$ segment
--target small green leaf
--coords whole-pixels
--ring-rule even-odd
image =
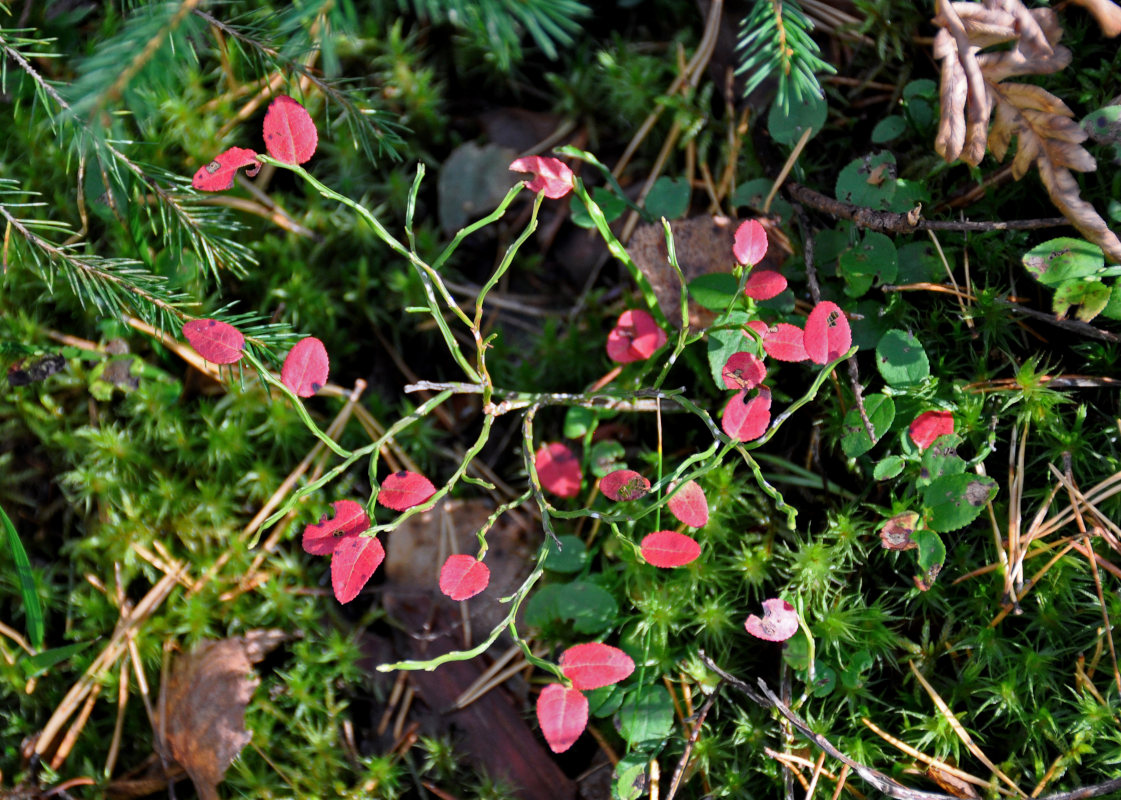
[[[595,429],[598,423],[598,417],[595,410],[579,406],[570,406],[566,412],[563,425],[564,438],[577,439],[583,437]]]
[[[647,685],[638,687],[626,696],[618,715],[620,735],[633,747],[649,742],[659,742],[667,736],[673,728],[674,714],[673,703],[666,689],[660,685]]]
[[[664,217],[668,220],[678,219],[684,215],[688,209],[691,193],[690,187],[687,180],[662,176],[654,184],[645,201],[645,210],[656,219]]]
[[[881,481],[893,478],[900,474],[904,466],[904,460],[898,456],[888,456],[877,463],[874,469],[873,476],[875,480]]]
[[[850,657],[849,663],[841,674],[841,681],[845,688],[855,691],[863,687],[865,680],[864,673],[873,666],[874,660],[870,652],[866,649],[862,649]]]
[[[915,531],[912,535],[912,540],[918,545],[918,564],[927,579],[927,585],[933,582],[941,570],[946,558],[946,549],[942,540],[935,531],[923,528]]]
[[[889,429],[895,417],[895,405],[891,398],[882,394],[872,394],[864,397],[864,406],[875,435],[874,442],[869,437],[858,408],[854,406],[846,413],[843,424],[842,449],[846,456],[855,457],[868,452],[882,437]]]
[[[826,99],[810,94],[800,99],[792,98],[786,111],[782,109],[780,103],[772,103],[768,116],[768,131],[775,142],[793,147],[799,140],[807,129],[812,130],[811,137],[821,130],[827,118],[828,106]]]
[[[619,684],[613,684],[596,689],[584,692],[589,702],[589,713],[593,716],[602,718],[613,715],[621,706],[626,694]]]
[[[928,485],[937,479],[947,475],[955,475],[964,473],[967,463],[957,455],[957,447],[964,441],[958,434],[949,434],[938,437],[923,453],[919,478],[915,483],[920,487]]]
[[[817,697],[825,697],[832,693],[836,686],[838,676],[836,670],[819,660],[815,662],[814,681],[810,691],[811,695]]]
[[[739,298],[739,282],[731,273],[707,273],[696,278],[688,283],[689,294],[696,303],[709,310],[719,312],[723,312],[733,300]]]
[[[5,530],[9,545],[12,551],[16,574],[24,607],[29,641],[34,648],[39,649],[44,645],[44,621],[42,609],[35,586],[34,577],[28,557],[16,530],[13,524],[2,507],[0,507],[0,523]]]
[[[586,566],[589,558],[588,552],[584,543],[577,535],[564,535],[559,537],[561,549],[557,551],[557,543],[551,537],[547,539],[546,545],[548,549],[545,564],[545,568],[553,572],[565,574],[578,572]]]
[[[945,269],[936,249],[930,241],[916,241],[904,245],[898,248],[898,271],[896,280],[903,283],[936,282],[945,277]],[[951,254],[945,253],[952,271],[954,265]]]
[[[953,475],[946,475],[931,482],[923,491],[924,516],[927,525],[932,531],[943,532],[952,531],[967,525],[977,518],[987,503],[997,493],[997,484],[991,477],[964,473]]]
[[[733,311],[725,318],[719,319],[709,330],[706,346],[711,375],[716,386],[721,392],[726,391],[722,373],[723,369],[729,358],[737,352],[745,351],[760,357],[760,349],[753,337],[744,333],[743,328],[749,318],[746,312]]]
[[[1072,306],[1078,306],[1075,315],[1080,321],[1089,322],[1104,310],[1109,303],[1111,294],[1110,288],[1099,280],[1087,279],[1076,279],[1064,282],[1056,289],[1051,306],[1057,317],[1064,317]]]
[[[526,606],[525,618],[528,625],[540,628],[557,621],[571,621],[573,631],[580,634],[596,635],[613,626],[619,608],[611,594],[596,584],[585,581],[574,581],[566,584],[551,584],[544,587],[531,596]]]
[[[906,122],[902,116],[892,115],[880,120],[873,129],[871,136],[872,141],[880,144],[888,142],[900,136],[906,129]]]
[[[773,186],[773,180],[769,178],[757,178],[739,185],[731,196],[731,203],[734,208],[747,207],[759,213],[763,213],[763,205]],[[792,206],[781,196],[781,191],[773,196],[768,213],[777,215],[782,219],[789,219],[792,212]]]
[[[650,759],[649,755],[644,752],[631,752],[622,757],[615,766],[614,774],[616,779],[613,785],[613,800],[637,800],[646,793],[647,785],[647,778],[646,774]]]
[[[910,386],[921,382],[929,376],[929,360],[920,342],[910,333],[897,329],[891,329],[881,339],[876,350],[876,364],[885,381],[892,386],[901,387]]]
[[[898,258],[894,242],[886,235],[876,232],[867,232],[859,243],[840,254],[839,263],[841,274],[847,284],[846,293],[852,296],[860,296],[870,288],[877,281],[881,284],[894,282],[898,268]]]
[[[625,454],[625,448],[616,440],[604,440],[593,445],[590,454],[591,470],[596,477],[602,478],[612,471],[627,467],[624,460]]]
[[[627,206],[626,202],[604,187],[595,187],[591,192],[592,199],[599,207],[608,223],[613,222],[625,211]],[[570,200],[570,219],[577,226],[589,229],[595,227],[595,223],[592,219],[586,207],[574,193]]]
[[[1084,240],[1067,237],[1060,237],[1040,244],[1021,257],[1025,268],[1041,283],[1047,286],[1056,287],[1069,280],[1093,275],[1104,267],[1104,255],[1099,247]]]
[[[879,210],[888,210],[897,187],[896,180],[896,164],[894,155],[886,151],[856,159],[844,167],[839,174],[836,183],[836,198],[842,202],[857,206]]]

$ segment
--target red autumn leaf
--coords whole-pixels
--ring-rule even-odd
[[[746,389],[740,390],[729,400],[723,412],[721,420],[722,429],[732,439],[743,442],[753,441],[766,433],[770,420],[771,391],[765,387],[760,387],[758,393],[748,401]]]
[[[763,601],[764,615],[762,619],[752,613],[745,622],[745,630],[758,638],[774,642],[779,642],[787,640],[796,633],[799,627],[798,618],[793,606],[784,600],[774,598]]]
[[[805,361],[808,357],[804,345],[804,331],[791,323],[779,323],[767,329],[763,336],[763,348],[767,354],[779,361],[792,362]]]
[[[921,413],[909,426],[909,435],[920,450],[925,450],[940,436],[954,433],[955,423],[952,413],[948,411],[939,411],[933,410]]]
[[[810,360],[818,364],[826,364],[836,359],[848,351],[852,343],[851,329],[844,313],[835,303],[828,301],[821,301],[813,309],[807,319],[804,334],[804,348]]]
[[[282,95],[272,101],[265,116],[263,124],[263,134],[268,153],[277,160],[292,164],[300,164],[309,160],[316,151],[318,140],[317,130],[309,114],[302,105],[290,97]]]
[[[753,299],[759,301],[769,300],[784,291],[788,285],[785,277],[775,270],[763,269],[758,270],[752,270],[745,283],[744,294]]]
[[[232,187],[238,169],[252,165],[246,174],[253,178],[258,172],[261,166],[256,153],[251,149],[232,147],[221,153],[212,161],[197,170],[192,180],[193,188],[204,191],[224,191]]]
[[[647,494],[651,485],[648,479],[636,472],[625,469],[620,469],[612,472],[603,477],[600,483],[600,488],[603,494],[613,501],[622,502],[638,499]]]
[[[622,312],[615,327],[608,335],[606,348],[610,358],[619,363],[627,363],[646,359],[667,342],[667,333],[659,327],[653,317],[648,312],[638,309],[633,309]]]
[[[311,555],[324,555],[332,553],[338,544],[341,536],[362,533],[370,527],[370,521],[363,506],[353,500],[341,500],[332,504],[334,516],[329,518],[325,514],[318,522],[305,527],[302,540],[303,549]]]
[[[350,534],[340,539],[332,554],[331,561],[332,587],[337,600],[341,603],[348,603],[356,597],[385,557],[384,547],[376,537],[368,537],[355,534]]]
[[[377,499],[382,505],[396,511],[402,511],[425,502],[435,494],[436,489],[428,479],[419,474],[403,470],[397,473],[389,475],[382,483]]]
[[[767,372],[766,368],[761,359],[748,352],[738,352],[730,356],[722,369],[722,377],[726,388],[735,390],[750,389],[758,385],[765,379]]]
[[[489,585],[490,571],[486,564],[469,555],[449,555],[441,569],[439,584],[441,592],[453,600],[458,601],[465,600],[482,592]]]
[[[574,688],[580,690],[592,690],[617,683],[625,679],[634,671],[635,665],[631,657],[620,649],[600,643],[587,643],[571,647],[562,653],[558,662],[562,672],[572,683]]]
[[[667,505],[670,512],[681,522],[693,528],[701,528],[707,524],[709,515],[706,496],[700,486],[694,481],[689,481],[672,495]]]
[[[517,159],[508,167],[512,171],[533,173],[535,177],[531,180],[525,181],[525,187],[534,192],[543,192],[549,199],[558,199],[569,193],[574,185],[574,176],[572,170],[560,160],[552,157],[530,156]]]
[[[734,234],[733,254],[739,263],[749,266],[753,266],[760,262],[766,254],[768,243],[765,229],[757,220],[751,219],[740,224]]]
[[[541,446],[535,455],[535,466],[542,488],[561,497],[568,498],[576,496],[579,492],[582,476],[579,463],[572,451],[563,443],[557,442]]]
[[[229,364],[237,362],[241,358],[244,345],[244,336],[232,325],[213,319],[196,319],[183,324],[183,333],[194,349],[206,360],[218,364]]]
[[[561,753],[569,749],[577,740],[585,729],[588,718],[589,706],[587,698],[576,688],[568,688],[559,684],[550,684],[544,688],[538,697],[536,705],[537,717],[543,734],[550,749],[555,753]]]
[[[653,566],[661,568],[671,568],[685,565],[697,559],[701,552],[699,544],[691,537],[669,530],[653,532],[644,537],[641,543],[641,552],[644,559]]]
[[[310,397],[317,393],[326,383],[329,369],[329,360],[323,343],[315,337],[307,337],[296,344],[289,352],[285,359],[281,372],[282,383],[299,397]]]

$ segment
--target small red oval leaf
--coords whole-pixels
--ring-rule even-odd
[[[244,336],[233,325],[212,319],[196,319],[183,324],[183,333],[194,349],[206,360],[218,364],[233,364],[241,358],[244,345]]]
[[[568,648],[560,657],[558,663],[563,673],[572,683],[574,688],[580,690],[592,690],[617,683],[627,678],[635,669],[634,660],[620,649],[600,643],[587,643]]]
[[[691,480],[674,493],[667,504],[669,511],[681,522],[693,528],[702,528],[708,523],[709,514],[706,497],[699,484]]]
[[[535,454],[535,466],[541,485],[544,489],[564,498],[575,497],[579,492],[582,476],[579,463],[572,451],[563,443],[543,444]]]
[[[764,615],[762,619],[752,613],[745,622],[745,629],[752,635],[765,640],[775,642],[785,641],[797,632],[799,625],[798,618],[793,606],[784,600],[774,598],[763,601]]]
[[[940,436],[954,433],[955,424],[952,413],[948,411],[933,410],[921,413],[911,424],[908,431],[911,438],[920,450],[925,450]]]
[[[585,729],[588,718],[589,706],[587,698],[576,688],[568,688],[559,684],[550,684],[544,688],[538,697],[536,705],[537,717],[543,734],[550,749],[555,753],[565,752],[575,743]]]
[[[765,379],[767,372],[766,367],[760,358],[748,352],[738,352],[729,357],[722,370],[722,377],[726,388],[735,390],[750,389],[758,385]]]
[[[615,327],[609,332],[606,345],[609,358],[619,363],[626,363],[647,359],[667,342],[667,333],[658,326],[652,315],[642,309],[630,309],[621,314]]]
[[[779,361],[792,362],[805,361],[808,357],[804,345],[804,331],[791,323],[779,323],[767,329],[763,336],[763,348],[767,354]]]
[[[331,556],[332,589],[339,603],[348,603],[356,597],[385,558],[384,548],[377,538],[351,534],[340,539]]]
[[[449,555],[441,569],[439,584],[441,592],[453,600],[462,601],[474,596],[483,591],[489,583],[490,571],[486,564],[469,555]]]
[[[552,157],[530,156],[517,159],[509,165],[511,171],[534,173],[535,177],[531,180],[525,181],[525,187],[534,192],[543,192],[545,196],[551,199],[558,199],[569,193],[574,185],[574,176],[572,170],[560,160]]]
[[[600,483],[601,492],[610,499],[617,502],[625,502],[641,498],[647,494],[651,485],[648,479],[636,472],[625,469],[618,469],[604,476]]]
[[[318,522],[305,527],[302,540],[303,549],[311,555],[325,555],[334,551],[340,540],[339,536],[362,533],[370,527],[370,520],[362,505],[352,500],[340,500],[332,504],[334,515],[329,519],[325,514]]]
[[[232,187],[238,168],[252,166],[247,172],[248,177],[255,177],[261,166],[256,153],[251,149],[232,147],[221,153],[212,161],[197,170],[192,180],[193,188],[203,191],[223,191]]]
[[[804,349],[810,360],[818,364],[826,364],[838,358],[850,349],[852,342],[851,329],[843,311],[834,303],[826,300],[817,304],[808,316],[804,333]]]
[[[734,234],[733,254],[739,263],[749,266],[754,266],[762,260],[766,253],[768,245],[766,231],[757,220],[751,219],[740,224]]]
[[[700,545],[691,537],[669,530],[653,532],[644,537],[641,543],[641,552],[645,560],[653,566],[661,568],[671,568],[685,565],[697,559],[701,553]]]
[[[265,116],[263,124],[263,133],[267,151],[274,158],[285,163],[298,164],[308,161],[316,151],[318,139],[317,131],[310,116],[304,107],[291,97],[281,95],[272,101]]]
[[[766,432],[770,423],[771,391],[765,387],[760,387],[758,393],[751,399],[747,400],[747,390],[740,390],[728,402],[723,412],[721,420],[722,429],[732,439],[743,442],[755,441]]]
[[[322,342],[314,337],[308,337],[298,342],[289,352],[281,369],[281,378],[284,385],[299,397],[312,397],[326,384],[329,370],[329,362],[326,350]]]
[[[787,288],[787,279],[780,273],[774,270],[760,269],[751,271],[745,283],[744,294],[754,300],[761,301],[772,299]]]
[[[382,483],[377,499],[382,505],[396,511],[402,511],[426,502],[436,491],[434,485],[426,478],[419,474],[407,471],[401,471],[387,477]]]

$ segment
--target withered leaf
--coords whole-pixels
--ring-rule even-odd
[[[1100,246],[1110,259],[1121,263],[1121,242],[1091,205],[1082,200],[1071,170],[1085,172],[1096,170],[1096,161],[1081,145],[1088,134],[1072,120],[1073,112],[1058,98],[1036,85],[1004,82],[1012,76],[1051,74],[1064,68],[1071,62],[1071,51],[1058,45],[1063,33],[1055,12],[1047,8],[1028,9],[1020,0],[983,0],[979,3],[938,1],[934,23],[941,28],[934,41],[934,56],[942,62],[941,115],[934,148],[949,162],[960,159],[976,167],[989,149],[999,162],[1007,153],[1014,137],[1018,147],[1013,163],[1013,176],[1018,180],[1035,164],[1053,203],[1086,238]],[[1111,23],[1121,25],[1121,11],[1113,3],[1085,0],[1109,36]],[[1012,46],[997,51],[981,52],[987,47],[1012,42]]]
[[[223,780],[227,769],[250,739],[244,720],[245,710],[259,681],[251,667],[289,636],[281,630],[254,630],[244,636],[200,643],[191,653],[176,659],[165,689],[165,717],[160,726],[170,755],[184,768],[194,783],[199,797],[205,800],[218,797],[217,786]]]

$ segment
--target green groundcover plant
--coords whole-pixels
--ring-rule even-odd
[[[186,768],[202,796],[222,788],[252,796],[422,796],[434,782],[485,797],[517,792],[456,765],[450,743],[426,735],[405,755],[354,746],[351,700],[382,690],[359,666],[363,631],[397,624],[376,601],[383,563],[401,529],[454,498],[488,504],[473,552],[446,555],[420,590],[476,605],[490,584],[493,532],[508,515],[531,515],[531,560],[488,631],[438,657],[377,664],[385,674],[437,669],[513,641],[530,676],[524,714],[573,776],[605,753],[612,797],[861,795],[1093,797],[1118,790],[1120,674],[1111,623],[1118,617],[1116,334],[1108,226],[1117,184],[1089,171],[1082,192],[1057,178],[1054,130],[1105,160],[1115,145],[1118,58],[1088,25],[1062,47],[1056,14],[1014,3],[935,3],[943,83],[903,74],[868,115],[811,37],[810,7],[757,2],[741,22],[738,63],[749,93],[774,84],[774,101],[723,139],[705,118],[719,102],[683,56],[681,90],[647,86],[643,48],[602,49],[591,74],[577,35],[588,4],[379,4],[367,21],[348,3],[310,3],[261,10],[139,3],[101,17],[93,51],[57,72],[52,61],[78,47],[64,15],[82,23],[88,8],[43,18],[61,41],[11,20],[0,32],[14,127],[0,178],[7,383],[0,413],[4,554],[1,703],[0,790],[39,795],[121,790],[119,764],[152,757],[164,786],[176,756],[151,677],[169,678],[171,653],[272,631],[293,638],[260,668],[272,689],[248,693],[237,709],[251,731],[206,779]],[[679,151],[681,176],[654,178],[670,155],[642,153],[651,180],[638,192],[599,160],[609,141],[512,151],[471,190],[495,199],[443,233],[429,217],[435,159],[411,141],[402,119],[449,134],[437,80],[417,38],[443,36],[480,58],[486,81],[558,88],[569,111],[584,114],[579,87],[621,97],[639,90]],[[587,290],[563,323],[539,323],[523,341],[492,318],[516,286],[551,284],[531,243],[566,215],[619,268],[616,290]],[[1001,158],[1016,135],[1016,178],[1031,160],[1059,210],[1094,241],[1034,234],[1006,209],[1045,213],[1021,184],[974,202],[970,220],[933,219],[943,198],[969,194],[987,147]],[[906,42],[891,30],[892,3],[857,2],[865,21],[830,31],[867,47],[846,66],[869,83]],[[381,375],[368,411],[343,387],[372,350],[399,352],[408,383]],[[737,211],[698,270],[689,228],[702,186],[717,209]],[[985,86],[997,103],[990,139],[953,88],[959,67],[973,104]],[[370,59],[389,90],[377,96],[339,80],[344,64]],[[960,132],[973,147],[963,164],[934,164],[925,154]],[[1019,53],[1048,90],[1012,89],[1003,70]],[[656,270],[628,240],[628,216],[654,232]],[[689,46],[711,57],[723,4]],[[336,397],[363,428],[324,420]],[[529,43],[555,72],[538,83]],[[418,15],[409,35],[394,16],[408,8]],[[11,156],[43,139],[29,166]],[[37,519],[59,527],[57,554]],[[1079,127],[1058,96],[1088,112]],[[180,377],[180,359],[204,378]],[[1080,71],[1056,67],[1078,54]]]

